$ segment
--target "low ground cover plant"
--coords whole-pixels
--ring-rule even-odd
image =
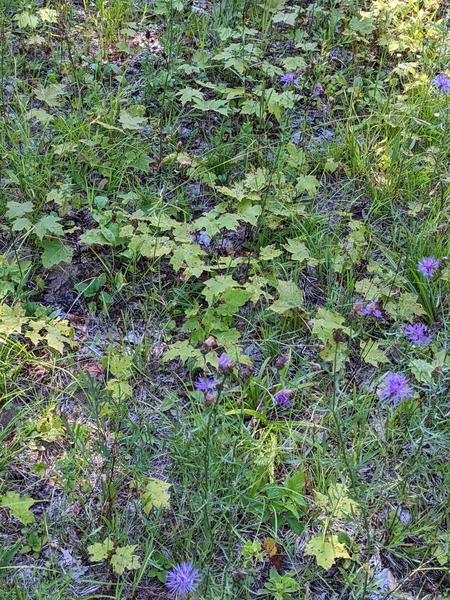
[[[1,1],[0,22],[0,597],[12,600],[102,598],[276,599],[443,599],[448,589],[449,532],[448,528],[449,286],[450,43],[448,6],[441,0],[261,0],[141,0]]]

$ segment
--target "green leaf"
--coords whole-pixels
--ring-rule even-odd
[[[64,232],[62,225],[60,223],[60,218],[55,215],[52,214],[43,216],[34,226],[34,231],[37,237],[41,240],[45,237],[51,235],[62,236]]]
[[[180,100],[183,107],[187,103],[191,103],[195,99],[203,101],[204,97],[203,93],[199,90],[195,89],[191,87],[185,87],[176,95],[180,97]]]
[[[55,107],[59,106],[61,102],[59,97],[64,94],[65,88],[63,84],[51,84],[46,87],[39,85],[36,90],[35,93],[36,98],[51,107]]]
[[[353,517],[359,510],[358,504],[348,496],[349,489],[344,484],[336,483],[330,485],[326,495],[316,492],[315,496],[318,504],[323,510],[328,515],[338,519]]]
[[[304,494],[305,490],[305,473],[303,469],[299,469],[294,473],[289,476],[286,481],[286,487],[290,490],[294,491],[300,494]]]
[[[423,383],[429,383],[433,381],[434,365],[424,360],[420,359],[416,359],[410,361],[409,365],[412,373],[417,381]]]
[[[298,309],[301,307],[303,300],[303,296],[302,292],[294,282],[279,280],[276,287],[279,297],[269,308],[274,312],[278,314],[284,314],[292,309]]]
[[[294,27],[298,14],[298,9],[297,11],[291,12],[290,13],[281,11],[276,13],[273,18],[273,23],[283,23],[290,26]]]
[[[170,503],[170,494],[168,491],[171,486],[172,485],[156,478],[150,477],[147,481],[145,488],[141,495],[144,511],[148,516],[153,508],[160,509],[168,508]]]
[[[77,344],[71,338],[72,333],[70,328],[65,320],[56,319],[46,325],[46,332],[45,337],[47,344],[61,354],[63,353],[65,343],[66,343],[72,346]]]
[[[124,398],[128,398],[132,396],[132,388],[130,384],[126,381],[122,381],[117,379],[110,379],[105,387],[107,391],[111,392],[112,396],[115,400],[123,400]]]
[[[318,186],[319,188],[320,183],[317,178],[311,175],[302,175],[297,178],[296,186],[296,190],[300,193],[307,192],[309,195],[314,196],[317,194]]]
[[[33,225],[31,221],[26,217],[21,217],[16,219],[15,219],[11,227],[12,231],[27,231],[31,229]]]
[[[13,516],[25,525],[31,524],[35,522],[35,518],[33,514],[29,509],[37,502],[30,497],[22,497],[15,492],[10,491],[1,497],[0,504],[0,508],[8,508],[11,512]]]
[[[58,239],[47,239],[42,242],[43,251],[42,261],[44,268],[49,269],[58,264],[63,263],[68,263],[72,262],[73,252],[71,248]]]
[[[108,363],[109,369],[112,374],[115,377],[119,379],[127,379],[131,374],[131,368],[133,359],[132,355],[122,354],[113,354],[109,356]]]
[[[216,100],[206,100],[198,98],[193,98],[193,107],[203,112],[207,112],[212,111],[227,116],[230,111],[229,106],[227,101],[218,99]]]
[[[11,307],[5,304],[0,304],[0,336],[6,338],[15,333],[21,333],[23,325],[29,320],[24,316],[26,311],[19,305]]]
[[[200,350],[191,345],[188,340],[180,340],[169,346],[165,353],[163,358],[163,362],[168,362],[177,358],[179,358],[184,364],[188,359],[193,359],[197,362],[198,361],[204,362],[203,356]]]
[[[333,334],[335,331],[339,330],[348,335],[350,334],[350,329],[342,324],[346,321],[344,317],[332,311],[323,308],[319,308],[316,317],[311,322],[313,335],[317,336],[323,343],[334,341]]]
[[[286,57],[282,62],[286,70],[292,72],[298,69],[304,70],[307,67],[305,59],[301,56],[294,56],[290,57]]]
[[[52,23],[57,23],[58,21],[58,14],[56,10],[50,8],[44,7],[46,8],[41,8],[38,12],[40,17],[43,22]]]
[[[363,36],[369,36],[373,32],[375,28],[375,24],[373,20],[368,18],[369,19],[359,19],[356,17],[352,17],[349,24],[352,31],[359,34]]]
[[[38,17],[28,11],[23,11],[23,12],[16,14],[14,18],[17,22],[19,27],[24,29],[29,27],[30,29],[34,29],[38,26],[39,22]]]
[[[134,115],[129,112],[123,109],[120,114],[119,121],[123,129],[130,130],[139,130],[148,123],[145,117]]]
[[[90,555],[90,562],[97,562],[104,561],[107,557],[109,553],[113,551],[114,545],[110,538],[106,538],[102,543],[95,543],[87,547],[87,550]]]
[[[259,256],[259,260],[262,261],[271,261],[276,258],[282,255],[282,251],[276,248],[277,247],[273,244],[261,248]]]
[[[404,292],[401,296],[398,302],[398,312],[401,317],[406,320],[412,322],[416,316],[426,315],[426,312],[423,306],[417,302],[417,298],[416,294],[408,292]]]
[[[44,125],[46,125],[54,120],[54,116],[49,113],[41,108],[34,108],[29,110],[25,115],[28,120],[35,119]]]
[[[117,548],[110,561],[113,569],[116,574],[121,575],[124,573],[125,569],[130,570],[134,570],[138,569],[141,565],[141,561],[139,557],[133,553],[137,547],[137,545],[130,545],[126,546]]]
[[[14,201],[8,201],[6,207],[7,205],[7,211],[4,213],[7,218],[12,220],[23,216],[32,212],[33,210],[33,206],[32,202],[28,201],[28,202],[21,203]]]
[[[84,244],[92,246],[93,245],[111,245],[102,232],[99,228],[94,229],[90,229],[86,231],[80,236],[79,241]]]
[[[319,262],[311,257],[309,251],[306,246],[301,240],[297,239],[288,239],[287,242],[289,242],[283,246],[292,256],[291,257],[292,260],[302,263],[306,261],[310,266],[316,266]]]
[[[388,362],[388,359],[384,351],[380,349],[380,342],[372,340],[365,341],[361,340],[360,345],[361,353],[361,357],[366,363],[377,367],[381,364],[384,364]]]
[[[330,535],[316,534],[307,544],[305,550],[305,555],[315,556],[317,564],[327,570],[330,569],[338,558],[351,558],[344,544],[340,543],[337,535]]]

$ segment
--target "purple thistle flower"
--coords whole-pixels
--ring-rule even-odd
[[[290,398],[291,398],[293,392],[287,388],[283,388],[283,389],[276,394],[275,393],[274,399],[275,403],[286,408],[290,408],[291,406]]]
[[[227,355],[227,354],[223,352],[219,357],[218,362],[218,369],[225,372],[230,370],[231,368],[231,361]]]
[[[284,75],[280,77],[280,82],[285,86],[292,85],[292,84],[296,87],[297,87],[299,83],[299,79],[295,77],[294,73],[290,72],[289,72]]]
[[[417,269],[421,273],[426,277],[432,277],[435,271],[439,268],[440,264],[439,260],[432,256],[430,257],[422,257],[419,262]]]
[[[439,74],[431,82],[434,87],[438,88],[440,92],[445,94],[450,92],[450,79],[447,75],[443,74]]]
[[[417,323],[408,325],[405,329],[405,334],[408,339],[409,343],[425,346],[431,343],[431,337],[428,333],[428,328],[421,323]]]
[[[215,389],[217,382],[214,378],[202,377],[200,377],[195,383],[195,388],[206,393]]]
[[[413,390],[409,384],[407,377],[401,373],[388,372],[382,377],[383,384],[378,393],[379,397],[383,400],[391,400],[395,406],[403,399],[412,397],[413,393]]]
[[[364,316],[371,316],[375,318],[382,318],[382,313],[378,305],[378,301],[368,303],[365,307],[364,306],[361,310],[361,315]]]
[[[182,562],[182,563],[175,565],[172,569],[168,571],[166,579],[166,586],[172,594],[180,598],[186,598],[188,594],[194,592],[197,588],[200,577],[199,571],[194,567],[192,563]]]

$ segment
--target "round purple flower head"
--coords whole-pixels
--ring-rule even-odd
[[[405,375],[398,373],[388,372],[382,377],[383,384],[378,393],[379,397],[383,400],[391,400],[395,406],[403,399],[413,397],[413,391]]]
[[[223,352],[219,357],[218,362],[218,369],[225,372],[229,371],[231,368],[231,362],[229,358],[226,353]]]
[[[195,388],[198,390],[205,392],[205,393],[215,389],[217,382],[214,378],[202,377],[200,377],[195,383]]]
[[[172,569],[168,571],[166,579],[166,586],[172,594],[179,598],[186,598],[190,593],[194,592],[197,588],[200,577],[199,571],[194,567],[192,563],[182,562],[182,563],[175,565]]]
[[[445,94],[450,92],[450,79],[447,75],[443,74],[438,74],[432,81],[432,85],[437,88],[440,92]]]
[[[286,388],[281,389],[276,395],[275,393],[274,399],[275,403],[286,408],[290,408],[291,406],[290,398],[291,398],[293,392]]]
[[[290,72],[289,72],[284,75],[280,77],[280,81],[284,86],[288,86],[293,84],[296,88],[297,87],[299,83],[299,79],[295,77],[294,73]]]
[[[431,337],[428,333],[428,328],[421,323],[417,323],[408,325],[405,329],[405,334],[407,338],[410,343],[425,346],[431,343]]]
[[[426,277],[432,277],[435,272],[440,266],[440,261],[432,256],[430,257],[422,257],[419,262],[417,267],[419,272],[422,273]]]

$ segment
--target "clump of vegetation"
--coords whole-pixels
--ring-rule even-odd
[[[0,151],[0,597],[10,599],[148,598],[247,599],[428,599],[445,597],[450,543],[447,506],[449,448],[447,430],[450,361],[448,354],[449,284],[450,43],[447,5],[441,0],[263,0],[145,0],[3,1],[0,13]]]

